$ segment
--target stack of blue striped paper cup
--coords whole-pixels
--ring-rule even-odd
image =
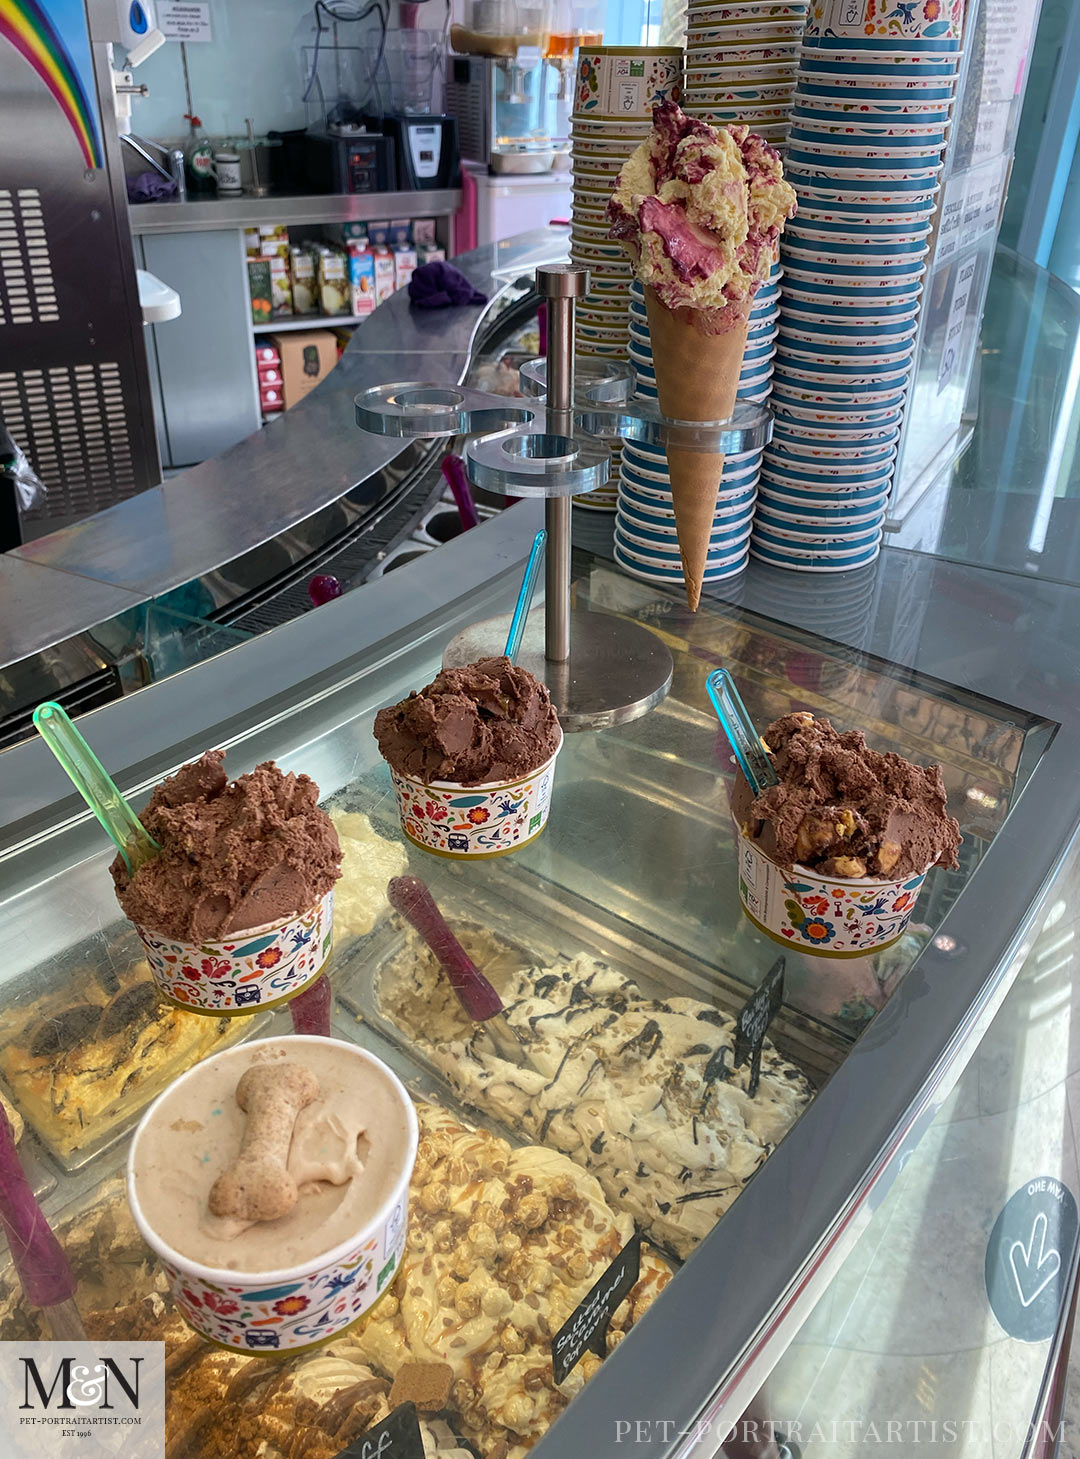
[[[781,144],[787,139],[801,38],[809,0],[690,0],[687,8],[686,85],[683,106],[686,113],[716,125],[745,124],[772,144]]]
[[[784,274],[773,386],[774,438],[765,455],[751,548],[754,557],[795,570],[838,573],[870,563],[878,554],[913,358],[922,283],[960,54],[961,5],[955,0],[915,0],[903,6],[904,21],[866,20],[865,5],[823,0],[810,13],[800,64],[785,171],[798,196],[798,210],[780,242]]]
[[[677,586],[684,584],[665,448],[630,440],[624,443],[615,530],[615,558],[627,573],[638,578]],[[747,565],[749,541],[762,458],[762,449],[725,457],[704,579],[705,584],[720,582],[741,573]],[[774,267],[773,274],[754,298],[737,399],[761,403],[768,397],[779,310],[779,267]],[[651,345],[642,286],[635,280],[630,295],[630,361],[638,376],[638,398],[655,401],[657,397]]]

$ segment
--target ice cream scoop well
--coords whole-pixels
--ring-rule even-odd
[[[709,674],[706,681],[707,692],[747,781],[756,796],[766,789],[779,783],[778,777],[732,677],[728,670],[721,668]]]
[[[58,703],[47,701],[34,710],[33,722],[59,762],[119,850],[131,874],[143,863],[159,853],[161,848],[146,829],[63,708]]]
[[[490,1034],[501,1056],[521,1067],[532,1067],[527,1052],[506,1018],[502,1002],[496,990],[471,960],[443,917],[425,883],[415,876],[401,876],[389,881],[387,891],[391,905],[413,926],[434,954],[469,1018],[485,1027]]]
[[[19,1161],[12,1130],[5,1112],[0,1108],[0,1220],[6,1233],[13,1260],[28,1302],[44,1311],[54,1339],[58,1341],[85,1340],[86,1334],[74,1299],[76,1283],[63,1249],[41,1210]]]

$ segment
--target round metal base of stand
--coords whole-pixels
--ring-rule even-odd
[[[535,612],[527,627],[517,662],[547,684],[565,732],[605,728],[643,716],[666,696],[672,680],[673,664],[670,652],[658,636],[645,627],[614,615],[582,610],[571,611],[571,658],[567,664],[550,663],[544,656],[544,615]],[[480,658],[503,654],[510,621],[510,614],[473,624],[450,641],[443,655],[443,667],[457,667]]]

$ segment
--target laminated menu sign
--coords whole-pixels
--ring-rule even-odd
[[[425,1452],[415,1405],[410,1401],[398,1406],[385,1420],[354,1440],[337,1455],[335,1459],[424,1459]]]
[[[760,1065],[763,1041],[770,1022],[783,1004],[785,958],[780,956],[737,1016],[734,1055],[734,1065],[737,1069],[750,1058],[751,1066],[748,1094],[752,1098],[756,1095],[760,1076]]]
[[[606,1335],[612,1316],[638,1281],[640,1275],[641,1237],[635,1233],[554,1337],[552,1344],[553,1375],[556,1384],[562,1383],[587,1351],[592,1351],[602,1359],[606,1354]]]

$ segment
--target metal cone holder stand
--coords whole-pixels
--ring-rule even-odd
[[[730,454],[763,446],[771,434],[771,417],[762,407],[742,405],[732,421],[712,423],[678,422],[661,416],[653,402],[633,400],[635,378],[631,367],[591,362],[575,389],[574,302],[589,290],[589,274],[583,267],[559,265],[537,269],[537,289],[548,308],[548,356],[522,368],[522,388],[536,400],[517,401],[469,389],[410,382],[372,388],[355,397],[356,423],[371,433],[414,439],[473,434],[464,455],[472,484],[501,495],[545,497],[546,539],[544,623],[533,613],[517,661],[547,684],[565,731],[600,728],[633,720],[655,706],[668,691],[673,669],[670,652],[655,633],[625,618],[574,606],[570,571],[572,497],[595,490],[609,479],[610,454],[602,439],[630,438]],[[444,666],[451,667],[503,652],[510,614],[473,625],[451,640],[444,654]]]

